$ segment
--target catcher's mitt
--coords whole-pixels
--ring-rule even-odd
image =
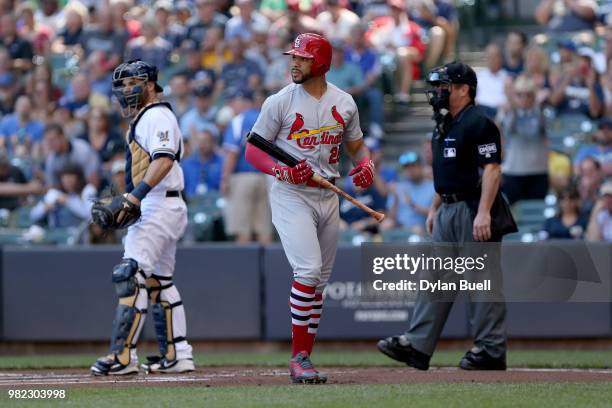
[[[118,196],[106,197],[94,202],[91,211],[93,222],[98,225],[103,229],[124,229],[134,224],[141,216],[140,207],[126,199],[127,194]]]

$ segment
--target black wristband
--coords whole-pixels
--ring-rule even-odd
[[[139,200],[142,200],[151,190],[153,188],[143,181],[141,181],[132,191],[130,194]]]

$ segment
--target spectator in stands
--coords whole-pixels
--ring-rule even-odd
[[[125,59],[129,60],[136,59],[140,59],[156,66],[161,71],[168,67],[170,60],[170,55],[172,51],[172,44],[158,35],[157,22],[153,17],[145,17],[141,23],[141,35],[131,40],[127,43]]]
[[[46,225],[51,228],[58,228],[75,227],[90,219],[91,208],[94,200],[97,194],[96,188],[91,184],[87,184],[81,167],[74,164],[68,164],[61,169],[59,176],[60,183],[58,188],[53,188],[49,189],[42,200],[36,205],[32,209],[30,213],[30,220],[34,223],[45,221]]]
[[[359,17],[353,12],[349,10],[341,4],[341,0],[325,0],[322,2],[326,5],[326,10],[322,12],[316,17],[318,24],[321,28],[323,34],[329,41],[338,40],[345,42],[350,40],[351,30],[359,24]]]
[[[386,229],[397,227],[407,229],[416,234],[425,235],[425,223],[428,212],[434,196],[435,192],[432,180],[426,179],[424,175],[422,159],[419,154],[413,151],[408,151],[401,155],[399,159],[399,164],[403,167],[406,178],[391,186],[391,191],[388,197],[387,206],[388,211],[387,216],[383,222],[383,228]]]
[[[536,102],[536,88],[534,82],[524,77],[519,77],[514,84],[514,95],[516,99],[510,99],[510,109],[501,112],[500,119],[504,143],[504,158],[502,166],[503,178],[503,190],[511,204],[524,199],[544,199],[548,192],[548,147],[546,129],[546,123],[540,107]]]
[[[354,97],[363,93],[365,90],[366,83],[365,83],[361,69],[358,65],[350,61],[345,61],[345,43],[341,40],[335,40],[331,42],[332,48],[332,61],[330,69],[326,75],[326,80]]]
[[[558,195],[570,185],[572,177],[572,167],[571,160],[568,155],[562,152],[552,150],[549,151],[548,160],[549,165],[548,168],[550,189],[554,194]]]
[[[217,141],[219,136],[213,133],[211,129],[204,128],[202,129],[197,129],[192,138],[194,152],[180,163],[182,167],[185,179],[185,187],[184,191],[188,198],[195,194],[202,195],[209,191],[217,191],[220,189],[221,177],[223,169],[223,156],[216,151]]]
[[[271,37],[280,36],[283,38],[289,38],[293,39],[302,33],[309,32],[320,33],[321,29],[316,19],[307,14],[306,10],[302,10],[302,3],[298,0],[287,0],[287,12],[272,24],[270,31]]]
[[[262,14],[255,10],[255,5],[253,0],[236,0],[235,3],[238,7],[239,13],[228,20],[225,29],[225,38],[228,42],[235,38],[240,38],[247,43],[252,40],[254,29],[262,29],[266,30],[269,28],[270,24],[267,18]]]
[[[42,183],[35,179],[28,182],[22,170],[18,167],[12,164],[6,154],[0,154],[0,209],[7,209],[11,211],[19,207],[24,199],[29,195],[40,194],[44,191]]]
[[[14,106],[17,95],[18,89],[18,83],[16,77],[11,72],[7,72],[0,75],[0,116],[12,113],[14,109]]]
[[[582,145],[575,154],[573,163],[575,168],[575,172],[579,173],[579,167],[581,162],[587,157],[591,157],[597,160],[601,165],[604,178],[608,177],[612,177],[612,118],[607,117],[601,119],[598,124],[598,128],[593,137],[594,144]]]
[[[98,24],[96,28],[86,28],[82,34],[80,40],[80,44],[86,59],[90,54],[96,52],[102,52],[104,56],[103,63],[105,70],[109,71],[115,68],[123,59],[125,47],[128,39],[127,33],[118,31],[114,25],[113,10],[108,6],[104,6],[97,10]]]
[[[52,44],[52,51],[60,53],[72,49],[81,43],[81,37],[84,31],[84,26],[87,19],[87,10],[85,6],[78,2],[70,2],[64,9],[66,21],[64,27],[60,29]]]
[[[245,49],[246,45],[240,37],[235,37],[227,42],[233,56],[232,62],[224,65],[220,75],[220,79],[217,86],[217,93],[221,92],[226,98],[233,89],[240,89],[254,91],[260,87],[262,83],[262,73],[257,63],[245,57]]]
[[[598,193],[603,179],[601,165],[597,160],[592,157],[586,157],[579,165],[579,172],[577,173],[578,181],[578,189],[581,201],[580,206],[581,213],[585,215],[588,218],[593,208],[598,197]]]
[[[589,222],[587,230],[586,239],[593,241],[599,241],[612,242],[612,181],[608,181],[602,185],[599,194],[600,197],[594,207]]]
[[[60,99],[59,104],[72,113],[78,111],[82,112],[88,110],[89,99],[91,94],[91,84],[85,72],[78,72],[72,79],[66,94]]]
[[[224,31],[228,18],[217,12],[216,0],[196,0],[195,5],[197,12],[195,16],[193,16],[188,25],[186,37],[190,40],[192,40],[198,48],[203,41],[207,30],[212,27],[218,27]]]
[[[410,20],[406,12],[404,0],[388,0],[390,15],[376,18],[367,34],[367,38],[380,53],[388,57],[392,57],[397,67],[396,73],[399,77],[399,84],[398,89],[394,96],[396,102],[404,104],[410,102],[410,91],[413,80],[418,79],[420,74],[418,65],[423,59],[425,52],[425,46],[422,40],[421,28],[414,22]]]
[[[170,90],[170,94],[166,101],[170,103],[175,114],[180,122],[185,113],[192,109],[194,105],[189,86],[189,81],[187,75],[183,72],[178,72],[173,75],[169,82]]]
[[[259,5],[259,12],[269,19],[269,21],[273,22],[277,20],[286,14],[287,10],[287,1],[281,0],[262,0]]]
[[[548,99],[551,93],[549,78],[549,59],[546,50],[538,46],[530,46],[525,53],[525,68],[521,76],[530,80],[533,81],[536,87],[536,103],[540,105],[544,104]]]
[[[59,0],[40,0],[40,7],[35,14],[35,19],[37,23],[50,29],[50,36],[53,36],[60,31],[60,29],[64,27],[65,23],[65,11],[59,4]]]
[[[339,205],[340,217],[340,222],[339,227],[341,230],[350,229],[356,231],[367,232],[374,234],[378,233],[379,227],[379,223],[367,213],[357,207],[346,199],[342,198]],[[376,211],[384,212],[386,204],[386,197],[380,193],[378,189],[373,185],[366,189],[359,188],[353,185],[350,178],[346,178],[343,189],[349,194]]]
[[[573,63],[567,64],[564,66],[560,76],[552,85],[552,91],[549,101],[557,110],[559,114],[577,113],[582,114],[594,119],[601,117],[604,112],[604,99],[603,90],[599,81],[598,75],[592,65],[592,60],[590,54],[578,52],[582,55]]]
[[[85,176],[88,183],[97,187],[99,184],[99,169],[100,167],[98,155],[94,149],[85,141],[77,138],[72,140],[67,138],[61,125],[55,123],[51,123],[46,125],[44,132],[44,141],[48,154],[45,161],[45,180],[48,187],[57,188],[61,185],[59,175],[62,169],[69,163],[78,164],[81,168]]]
[[[218,27],[211,27],[206,32],[201,48],[200,62],[202,67],[210,71],[215,75],[220,74],[224,65],[232,60],[232,56],[231,52],[226,45],[223,38],[223,29]]]
[[[221,183],[221,190],[227,199],[226,231],[230,235],[236,235],[236,242],[243,243],[252,241],[253,235],[257,235],[257,241],[264,244],[270,242],[272,238],[272,230],[271,215],[268,198],[268,176],[255,169],[245,158],[246,135],[252,128],[260,112],[253,106],[253,94],[247,89],[238,87],[230,97],[230,104],[236,115],[228,125],[225,131],[223,145],[226,154]]]
[[[179,72],[187,77],[190,82],[190,87],[193,89],[199,86],[209,84],[212,86],[215,82],[218,75],[216,71],[211,66],[203,66],[203,62],[205,59],[200,49],[197,45],[190,40],[186,40],[183,45],[181,51],[185,56],[185,67],[181,70]],[[207,31],[206,38],[212,31],[216,31],[219,29],[212,28]]]
[[[19,18],[17,24],[17,30],[18,36],[26,40],[32,44],[34,53],[37,55],[45,55],[50,51],[51,39],[55,34],[54,29],[46,25],[40,21],[34,18],[34,8],[32,4],[26,2],[19,5],[17,14]]]
[[[429,40],[427,58],[424,66],[429,69],[437,65],[441,58],[446,62],[450,62],[454,60],[455,48],[459,26],[456,9],[452,2],[447,0],[418,0],[409,2],[412,6],[410,10],[410,17],[414,21],[426,31]]]
[[[195,103],[193,108],[184,114],[180,121],[181,132],[184,139],[189,140],[191,136],[197,129],[215,125],[215,120],[218,110],[213,101],[213,89],[208,86],[201,86],[192,91],[195,98]]]
[[[17,98],[15,106],[15,112],[4,117],[0,123],[0,134],[2,137],[2,145],[10,155],[21,157],[30,156],[34,145],[41,143],[43,135],[44,124],[32,117],[32,102],[30,96],[26,95],[22,95]]]
[[[185,38],[187,32],[186,27],[173,20],[172,15],[174,11],[174,6],[171,0],[159,0],[154,4],[155,13],[154,15],[159,36],[170,43],[173,49],[179,48]]]
[[[492,119],[496,116],[498,109],[507,103],[505,87],[509,77],[508,73],[503,68],[503,56],[501,48],[497,45],[492,43],[486,47],[486,68],[477,71],[478,88],[477,89],[476,102],[485,115]]]
[[[503,68],[510,76],[515,77],[522,73],[524,69],[526,48],[528,44],[527,36],[524,32],[513,30],[506,35],[504,46],[504,59]]]
[[[539,235],[541,239],[583,239],[585,233],[587,228],[588,216],[581,215],[580,208],[580,195],[574,187],[569,187],[558,196],[558,212],[555,217],[549,218],[545,221],[543,228]]]
[[[125,151],[125,141],[123,137],[112,124],[110,120],[110,113],[105,107],[94,107],[89,111],[86,132],[80,135],[79,138],[85,141],[97,152],[99,160],[108,172],[110,168],[111,160]]]
[[[362,25],[357,25],[351,31],[349,36],[350,40],[350,46],[345,49],[345,58],[347,62],[352,62],[358,65],[361,69],[364,80],[363,86],[365,90],[363,94],[357,98],[358,105],[362,106],[364,102],[368,105],[369,135],[379,139],[383,137],[384,105],[383,95],[380,81],[382,73],[382,68],[377,53],[369,45],[366,41],[365,34],[367,30],[366,26]]]
[[[293,39],[285,38],[279,35],[274,36],[270,35],[270,47],[268,53],[270,64],[264,72],[264,89],[270,94],[276,93],[281,89],[292,82],[290,74],[290,60],[282,55],[284,51],[291,49],[292,45]]]
[[[91,95],[100,95],[110,99],[112,96],[112,73],[105,68],[104,61],[105,57],[103,52],[93,52],[86,60],[84,73],[87,73]]]
[[[597,2],[594,0],[541,0],[535,11],[535,16],[536,20],[539,24],[547,26],[548,31],[560,33],[589,30],[595,29],[597,7]]]
[[[0,45],[7,49],[12,61],[12,69],[22,73],[28,71],[32,68],[32,59],[34,54],[32,44],[27,40],[19,36],[17,32],[16,19],[13,14],[5,14],[0,17],[0,27],[1,41]]]
[[[381,195],[387,196],[389,189],[388,187],[390,183],[396,182],[398,178],[398,173],[396,167],[385,162],[384,157],[384,153],[382,149],[380,140],[372,137],[365,137],[364,142],[370,151],[371,159],[375,163],[376,173],[374,181],[377,188]]]
[[[139,8],[131,8],[132,0],[110,0],[110,6],[112,10],[113,24],[116,32],[125,37],[126,42],[137,37],[139,35],[141,26],[139,20],[141,9]]]

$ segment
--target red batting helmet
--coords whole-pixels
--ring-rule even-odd
[[[283,53],[286,55],[294,55],[306,58],[314,59],[314,60],[311,70],[311,74],[314,76],[324,75],[330,68],[332,56],[332,48],[328,40],[319,34],[311,33],[305,33],[297,36],[294,41],[292,49]]]

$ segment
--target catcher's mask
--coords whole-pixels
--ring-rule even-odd
[[[427,75],[426,81],[432,88],[425,89],[429,104],[436,110],[445,109],[449,109],[449,102],[452,84],[467,84],[470,88],[470,92],[473,99],[475,95],[477,84],[477,78],[475,72],[469,65],[458,62],[454,62],[432,69]]]
[[[451,82],[450,78],[445,67],[434,68],[434,69],[428,73],[426,81],[431,87],[425,90],[426,95],[429,103],[435,110],[448,109],[449,105]]]
[[[162,92],[163,90],[157,83],[158,70],[155,66],[140,60],[132,60],[121,64],[113,71],[112,84],[112,92],[119,102],[123,117],[129,117],[133,116],[143,107],[145,100],[145,88],[148,81],[155,82],[155,92]],[[127,79],[134,79],[137,81],[124,81]]]

